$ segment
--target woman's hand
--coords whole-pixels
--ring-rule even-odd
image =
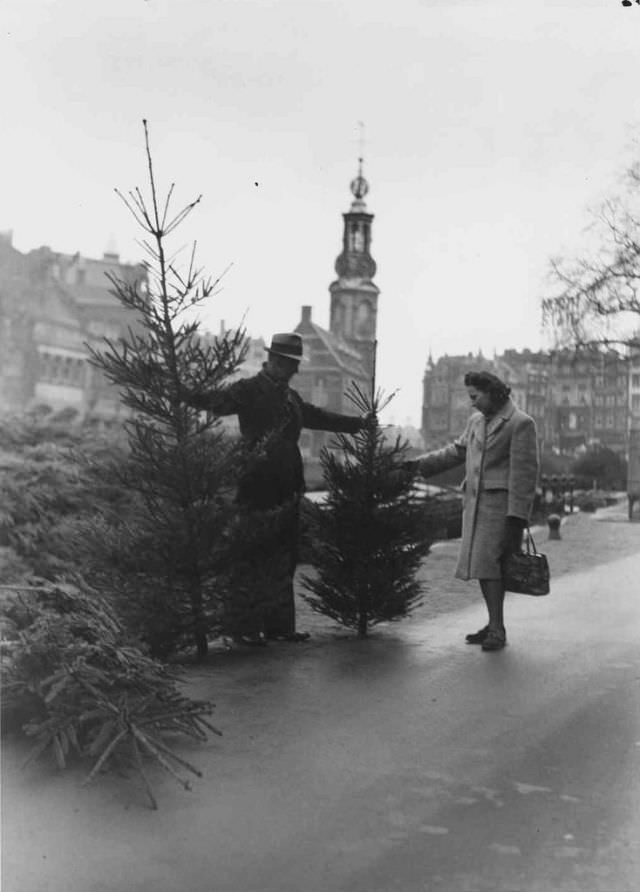
[[[522,548],[522,544],[523,532],[527,524],[526,520],[522,518],[514,516],[507,516],[506,523],[506,531],[505,554],[516,554],[520,552]]]
[[[400,464],[389,472],[388,479],[394,486],[396,485],[401,486],[412,482],[416,471],[416,462],[406,461]]]

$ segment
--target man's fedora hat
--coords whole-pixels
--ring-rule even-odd
[[[303,341],[300,335],[293,333],[278,333],[273,335],[270,347],[266,348],[267,352],[299,361],[303,361]]]

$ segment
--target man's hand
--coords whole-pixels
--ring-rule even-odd
[[[171,382],[171,388],[172,394],[178,402],[188,403],[191,395],[191,390],[184,385],[181,380]]]
[[[505,554],[516,554],[520,552],[522,548],[522,544],[523,532],[527,524],[526,520],[522,518],[513,516],[507,516],[506,523],[506,531]]]
[[[369,429],[367,430],[375,429],[379,423],[377,415],[375,412],[371,412],[364,416],[361,420],[361,429]]]

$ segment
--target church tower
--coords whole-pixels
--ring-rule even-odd
[[[344,226],[342,251],[334,263],[338,279],[329,286],[331,298],[330,307],[330,333],[344,340],[360,353],[363,365],[370,381],[374,371],[377,318],[377,306],[379,290],[372,280],[376,272],[376,264],[370,253],[373,214],[368,213],[364,198],[369,190],[369,185],[362,172],[362,158],[360,158],[358,174],[349,186],[354,197],[349,212],[343,214]]]

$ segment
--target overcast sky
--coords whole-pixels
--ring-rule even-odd
[[[401,388],[386,417],[420,424],[421,379],[428,356],[541,346],[539,302],[550,256],[579,249],[587,209],[611,191],[629,156],[631,137],[640,117],[640,5],[624,8],[618,0],[578,0],[462,3],[453,0],[111,0],[3,0],[0,6],[2,107],[0,229],[13,229],[15,247],[24,251],[47,243],[53,250],[100,256],[113,238],[123,259],[140,260],[135,227],[112,191],[145,184],[141,118],[148,118],[160,184],[177,181],[176,195],[185,202],[202,192],[204,199],[179,237],[179,244],[198,238],[200,261],[213,276],[232,264],[222,291],[202,313],[206,328],[237,324],[245,314],[250,334],[264,337],[296,326],[302,304],[312,304],[316,322],[328,326],[329,286],[358,158],[358,120],[366,123],[365,174],[370,184],[368,207],[375,214],[372,251],[379,268],[379,381],[388,390]]]

